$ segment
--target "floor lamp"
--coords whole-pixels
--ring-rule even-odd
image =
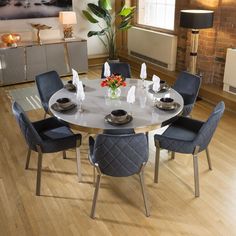
[[[202,29],[211,28],[213,25],[214,12],[209,10],[181,10],[180,19],[180,27],[189,28],[187,29],[192,29],[191,39],[190,60],[189,72],[193,74],[197,74],[196,67],[197,57],[198,43],[199,33],[199,29]]]

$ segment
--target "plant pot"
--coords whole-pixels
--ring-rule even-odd
[[[121,93],[121,89],[119,87],[114,89],[113,89],[109,87],[107,92],[109,92],[107,94],[110,99],[116,99],[120,97]]]

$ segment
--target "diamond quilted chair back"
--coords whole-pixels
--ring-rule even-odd
[[[134,174],[139,173],[141,167],[144,162],[146,163],[148,159],[148,150],[147,139],[144,134],[137,134],[117,135],[99,134],[96,139],[95,143],[94,152],[94,162],[97,163],[102,173],[111,176],[118,177],[122,177],[129,176]]]

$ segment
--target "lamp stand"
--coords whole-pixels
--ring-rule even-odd
[[[73,39],[73,30],[72,25],[63,25],[63,32],[65,41],[67,39]]]
[[[197,74],[196,64],[197,62],[197,56],[198,46],[199,34],[199,30],[197,29],[192,29],[191,40],[190,58],[190,65],[189,72],[192,74]]]

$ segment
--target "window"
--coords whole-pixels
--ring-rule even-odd
[[[138,0],[138,24],[165,29],[170,30],[174,30],[175,9],[175,0]]]

